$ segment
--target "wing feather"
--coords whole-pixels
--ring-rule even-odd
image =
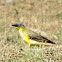
[[[29,30],[24,32],[27,33],[30,39],[40,42],[44,42],[48,43],[55,44],[54,42],[44,37],[33,31]]]

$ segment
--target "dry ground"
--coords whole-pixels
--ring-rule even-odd
[[[62,0],[13,0],[13,2],[9,4],[5,4],[5,0],[0,0],[0,62],[62,62]],[[44,47],[46,46],[38,47],[34,46],[30,48],[29,49],[28,44],[25,43],[21,38],[18,31],[16,29],[10,28],[6,28],[9,26],[14,23],[16,23],[17,22],[22,22],[25,26],[29,28],[36,29],[36,31],[40,31],[38,33],[40,32],[42,35],[55,42],[57,44],[53,46],[48,46]]]

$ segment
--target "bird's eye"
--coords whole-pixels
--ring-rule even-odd
[[[18,27],[18,25],[14,25],[17,27]]]

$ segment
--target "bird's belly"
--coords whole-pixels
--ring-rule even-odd
[[[34,40],[30,40],[32,41],[29,43],[34,44],[40,44],[42,42],[38,42]]]
[[[33,40],[31,40],[30,44],[33,45],[38,45],[36,46],[42,45],[40,46],[44,45],[47,46],[51,46],[52,44],[40,42]]]

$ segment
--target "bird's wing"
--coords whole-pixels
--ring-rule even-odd
[[[30,39],[40,42],[44,42],[48,43],[55,44],[54,42],[40,35],[33,31],[29,30],[27,31],[25,31],[28,35]]]

